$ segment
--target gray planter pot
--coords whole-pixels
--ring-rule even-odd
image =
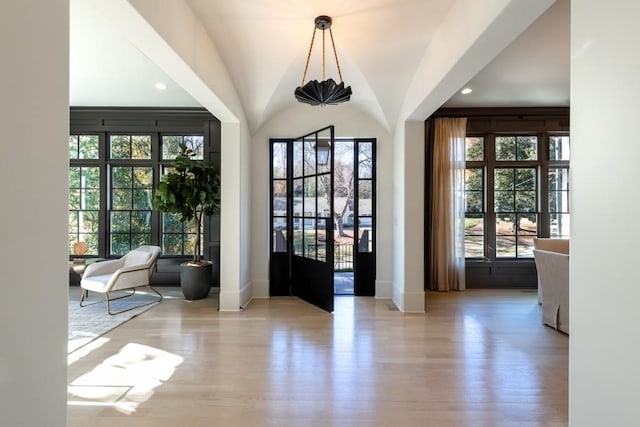
[[[180,267],[181,290],[186,300],[195,300],[207,297],[211,289],[212,273],[212,262],[205,262],[200,265],[194,265],[187,263],[182,263]]]

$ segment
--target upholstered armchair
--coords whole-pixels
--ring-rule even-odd
[[[161,247],[145,245],[132,250],[119,259],[99,262],[89,265],[84,272],[80,285],[82,289],[80,303],[82,307],[88,291],[104,294],[106,301],[108,314],[116,314],[138,307],[134,307],[115,313],[111,312],[110,303],[111,301],[133,295],[138,287],[147,287],[159,296],[158,301],[162,300],[162,295],[150,285],[151,275],[161,251]],[[122,290],[132,290],[126,295],[115,298],[110,298],[110,293]]]
[[[570,327],[569,310],[569,262],[570,256],[567,254],[537,249],[534,249],[534,254],[537,271],[542,291],[543,300],[542,303],[542,323],[548,325],[555,329],[569,334]]]
[[[568,255],[570,247],[570,239],[544,238],[534,238],[534,249],[560,253]],[[542,305],[543,303],[543,287],[538,279],[538,303]]]

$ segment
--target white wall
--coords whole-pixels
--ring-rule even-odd
[[[424,312],[425,306],[424,279],[424,180],[425,138],[423,121],[406,121],[402,127],[397,129],[394,138],[394,188],[393,192],[394,202],[394,252],[393,301],[401,311],[410,312]]]
[[[155,0],[90,0],[92,5],[111,21],[115,28],[198,101],[221,121],[222,164],[221,169],[221,245],[219,310],[224,311],[237,311],[249,301],[251,294],[251,284],[249,280],[249,215],[250,205],[249,192],[250,170],[250,135],[242,106],[232,81],[214,43],[198,18],[185,0],[176,0],[159,7]]]
[[[377,246],[376,297],[391,298],[392,263],[393,255],[392,243],[393,239],[392,221],[393,197],[392,193],[393,167],[392,158],[393,154],[392,141],[389,132],[382,127],[377,120],[365,113],[352,107],[348,103],[336,106],[316,107],[300,104],[279,113],[257,131],[253,137],[252,148],[252,167],[251,198],[252,202],[251,221],[251,264],[253,291],[253,297],[268,297],[269,293],[268,273],[269,249],[269,196],[270,192],[269,171],[269,147],[268,143],[270,138],[294,138],[328,125],[335,125],[335,137],[373,137],[377,139],[377,233]]]
[[[640,300],[640,285],[637,274],[637,266],[640,255],[640,229],[637,225],[637,216],[640,211],[639,169],[640,147],[637,136],[640,93],[640,57],[638,53],[640,5],[638,1],[604,2],[597,0],[572,1],[571,140],[572,229],[570,277],[570,308],[571,324],[569,370],[569,424],[575,427],[636,426],[640,417],[640,320],[637,314]]]
[[[0,211],[0,251],[2,296],[0,302],[0,423],[4,426],[66,426],[66,403],[68,267],[67,235],[68,221],[68,145],[69,117],[68,113],[69,11],[68,0],[22,0],[18,2],[0,1],[0,54],[2,58],[0,69],[0,177],[2,200]]]

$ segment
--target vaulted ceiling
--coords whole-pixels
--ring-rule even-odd
[[[455,2],[438,0],[370,0],[366,2],[342,0],[262,0],[242,1],[214,0],[185,0],[213,41],[234,85],[251,129],[256,129],[280,111],[296,103],[292,92],[300,84],[316,16],[327,13],[334,19],[332,28],[344,81],[354,89],[351,104],[390,126],[397,120],[412,80],[430,42]],[[200,105],[189,94],[171,80],[165,72],[139,50],[86,0],[71,0],[71,47],[70,94],[71,106],[154,106],[175,107]],[[470,95],[454,94],[445,106],[566,106],[569,102],[569,0],[558,0],[467,84],[474,89]],[[308,78],[320,79],[321,38],[317,37]],[[327,47],[327,76],[339,81],[329,41]],[[159,91],[154,86],[159,81],[168,87]]]

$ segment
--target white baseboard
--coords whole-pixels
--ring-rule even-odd
[[[249,282],[244,285],[240,291],[240,307],[244,309],[251,301],[253,297],[253,289],[252,282]]]
[[[425,313],[425,291],[407,293],[394,289],[393,296],[392,300],[399,310],[403,312],[412,313]]]
[[[224,312],[236,312],[241,310],[248,305],[252,298],[252,289],[251,282],[248,282],[243,285],[241,289],[237,289],[229,290],[222,287],[221,288],[219,296],[219,311]]]
[[[376,280],[375,285],[375,299],[393,299],[393,286],[391,281],[384,281]]]
[[[253,298],[259,299],[263,299],[270,298],[269,281],[267,280],[253,280],[252,283],[252,292]]]

